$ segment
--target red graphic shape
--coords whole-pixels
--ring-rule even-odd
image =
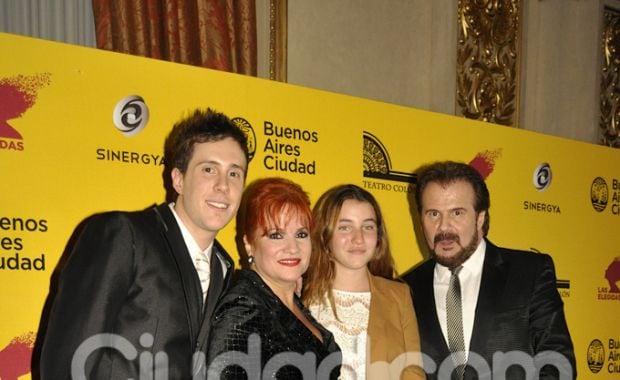
[[[8,120],[19,118],[29,109],[35,104],[39,90],[43,87],[50,84],[50,73],[43,73],[30,76],[19,75],[14,77],[0,79],[0,137],[16,139],[22,139],[22,135],[16,130],[8,124]]]
[[[501,155],[501,149],[497,149],[499,150],[489,151],[489,150],[479,153],[470,161],[469,165],[476,169],[485,180],[491,174],[494,169],[496,161]]]
[[[0,351],[0,379],[5,380],[16,380],[20,377],[31,372],[31,360],[35,337],[35,332],[28,332],[19,337],[15,337],[7,346]]]
[[[609,293],[620,293],[620,290],[617,284],[618,281],[620,281],[620,257],[616,257],[608,267],[605,273],[605,277],[609,283]]]

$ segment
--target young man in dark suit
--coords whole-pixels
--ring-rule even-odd
[[[175,200],[135,212],[112,212],[96,215],[88,220],[79,235],[60,276],[58,292],[52,307],[41,354],[40,370],[42,379],[187,379],[204,374],[204,355],[212,311],[219,296],[228,286],[233,270],[232,259],[215,239],[218,231],[227,225],[237,212],[244,187],[248,161],[248,153],[245,134],[223,114],[208,110],[198,110],[174,125],[165,142],[165,183],[174,190]]]
[[[411,286],[418,322],[425,367],[429,379],[466,379],[489,378],[520,379],[532,378],[557,379],[571,379],[577,376],[572,342],[565,319],[562,300],[557,290],[553,261],[549,255],[506,249],[495,246],[488,240],[490,196],[484,180],[476,170],[467,164],[454,162],[437,162],[418,170],[415,197],[425,237],[432,257],[402,278]]]

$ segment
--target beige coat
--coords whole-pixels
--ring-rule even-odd
[[[367,379],[371,380],[378,379],[426,379],[425,375],[421,367],[420,342],[417,322],[412,302],[409,285],[401,282],[388,280],[380,277],[370,275],[370,285],[371,297],[368,327],[368,347],[370,355],[367,365]],[[419,363],[419,367],[410,367],[402,371],[406,364],[415,363]]]

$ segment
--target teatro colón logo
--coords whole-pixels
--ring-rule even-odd
[[[390,157],[388,151],[378,138],[369,132],[364,131],[363,136],[363,176],[369,180],[363,180],[364,188],[371,190],[377,190],[413,193],[413,186],[416,182],[416,178],[415,174],[398,171],[393,169]],[[385,181],[392,181],[401,182],[401,184],[394,184]],[[375,181],[370,179],[379,179],[384,181]]]

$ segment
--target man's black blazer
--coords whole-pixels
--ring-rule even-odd
[[[218,242],[214,242],[213,252],[228,268],[222,284],[211,284],[206,307],[203,304],[200,282],[177,222],[168,205],[163,204],[135,212],[111,212],[97,215],[88,220],[80,234],[61,273],[58,291],[52,307],[41,354],[41,379],[55,380],[71,378],[72,366],[82,367],[79,362],[87,358],[84,375],[89,379],[140,379],[140,371],[155,371],[154,378],[167,372],[169,379],[190,379],[193,373],[192,358],[196,351],[205,352],[210,323],[210,314],[222,291],[228,287],[234,263]],[[148,363],[150,357],[153,361],[153,366]],[[113,348],[102,348],[103,344]]]
[[[541,352],[549,350],[564,355],[567,373],[573,379],[576,375],[575,359],[572,343],[565,319],[562,301],[556,287],[556,279],[553,261],[549,255],[500,248],[487,241],[486,251],[470,346],[468,364],[473,365],[472,361],[479,356],[493,370],[502,372],[491,378],[522,379],[526,378],[523,371],[517,367],[503,368],[510,360],[493,363],[493,355],[497,352],[522,351],[528,357],[534,357]],[[435,261],[430,259],[402,277],[411,287],[420,332],[422,352],[426,355],[425,368],[429,380],[438,378],[438,368],[449,355],[449,349],[440,327],[436,309],[433,285]],[[547,366],[542,369],[540,378],[557,378],[557,372]],[[482,374],[477,375],[472,367],[467,366],[464,379],[483,378]],[[433,368],[428,358],[438,367]],[[550,357],[538,357],[544,361]]]

